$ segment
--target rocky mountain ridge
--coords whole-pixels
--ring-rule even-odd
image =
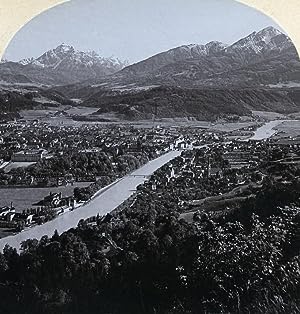
[[[105,58],[100,56],[95,52],[84,52],[75,50],[75,48],[68,45],[62,44],[57,47],[46,52],[37,58],[30,58],[24,59],[19,62],[5,62],[0,65],[0,79],[8,83],[34,83],[49,85],[58,85],[71,84],[83,81],[102,78],[106,76],[114,73],[122,69],[127,63],[115,58]]]

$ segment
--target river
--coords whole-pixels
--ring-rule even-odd
[[[105,215],[113,210],[132,195],[135,191],[137,186],[145,182],[148,176],[152,174],[158,169],[168,162],[181,154],[181,151],[171,151],[149,162],[137,170],[119,180],[110,186],[102,189],[87,203],[70,212],[66,213],[47,223],[27,229],[17,234],[0,239],[0,250],[2,251],[6,244],[19,249],[22,242],[27,239],[32,238],[40,239],[44,235],[52,236],[55,230],[61,233],[77,226],[79,221],[98,214],[101,215]],[[256,130],[254,135],[249,139],[256,140],[262,140],[270,137],[277,132],[273,129],[285,120],[276,120],[267,123]]]
[[[275,134],[276,134],[277,131],[274,128],[286,121],[288,120],[275,120],[264,124],[263,126],[259,128],[255,131],[253,136],[249,139],[252,140],[263,140],[269,138]]]
[[[52,236],[55,230],[61,233],[77,226],[79,221],[98,214],[104,215],[112,211],[132,195],[135,191],[137,186],[143,183],[147,180],[147,177],[168,162],[181,154],[181,151],[171,151],[149,162],[137,170],[119,180],[108,188],[104,188],[97,193],[89,202],[79,207],[73,211],[66,213],[49,222],[25,230],[20,233],[0,239],[0,250],[2,251],[5,245],[7,244],[18,249],[23,241],[30,238],[40,239],[44,235]]]

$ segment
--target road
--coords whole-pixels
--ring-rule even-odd
[[[0,239],[0,250],[2,251],[6,244],[19,249],[21,242],[27,239],[32,238],[40,239],[44,235],[52,236],[55,230],[61,233],[77,226],[78,222],[82,219],[86,219],[97,214],[104,215],[112,211],[117,207],[135,192],[136,187],[146,181],[148,176],[168,162],[181,154],[181,151],[171,151],[149,162],[137,170],[119,180],[110,186],[102,189],[87,203],[82,206],[75,209],[75,210],[62,215],[53,220],[41,225],[30,228],[25,230],[20,233]]]

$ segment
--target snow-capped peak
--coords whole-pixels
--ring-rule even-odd
[[[209,47],[214,46],[226,47],[227,45],[221,42],[217,41],[210,41],[212,42],[208,42],[205,46]]]
[[[280,31],[279,30],[274,28],[275,27],[268,27],[256,33],[255,36],[257,39],[258,40],[265,42],[266,44],[270,44],[274,38],[275,38],[278,36],[282,36],[288,39],[288,37]]]
[[[173,55],[179,53],[183,53],[186,57],[197,58],[201,56],[206,56],[210,55],[215,54],[225,49],[227,46],[226,44],[216,41],[212,41],[204,45],[202,44],[189,44],[185,45],[172,49],[167,52],[168,54]]]
[[[20,64],[25,65],[32,63],[34,60],[34,58],[30,57],[32,58],[27,58],[23,59],[20,61],[19,62]]]
[[[62,44],[58,46],[58,47],[53,50],[56,52],[61,52],[63,53],[74,52],[75,50],[73,46],[67,45],[64,43],[62,43]]]
[[[256,33],[258,35],[267,36],[271,38],[274,37],[278,35],[282,35],[283,33],[279,30],[271,26],[267,27]]]
[[[264,51],[270,51],[274,49],[279,50],[286,49],[284,48],[289,48],[292,44],[291,40],[283,33],[277,29],[273,27],[267,27],[260,31],[251,33],[250,35],[238,41],[227,48],[226,47],[226,51],[232,51],[243,50],[244,52],[248,51],[252,51],[254,53],[258,54]]]
[[[73,46],[63,43],[55,48],[46,52],[38,58],[34,59],[33,58],[21,60],[22,61],[18,62],[24,65],[30,64],[37,67],[57,69],[58,67],[69,68],[79,67],[92,68],[96,66],[102,66],[110,68],[116,68],[120,69],[126,64],[121,61],[112,57],[106,58],[100,56],[94,51],[84,52],[75,50]]]
[[[78,81],[106,75],[112,74],[122,69],[126,64],[126,63],[112,57],[108,58],[101,57],[95,52],[85,52],[76,50],[73,46],[62,43],[57,47],[46,52],[39,57],[34,59],[34,58],[22,60],[19,63],[28,67],[32,66],[37,70],[50,71],[50,73],[58,73],[65,77],[70,77],[70,80],[74,80]]]
[[[208,43],[205,46],[208,51],[208,54],[212,54],[217,53],[224,50],[228,45],[218,41],[212,41]]]

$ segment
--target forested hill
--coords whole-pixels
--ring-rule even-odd
[[[192,224],[179,218],[178,201],[172,197],[161,198],[159,194],[144,188],[143,195],[132,204],[128,203],[122,211],[96,218],[93,224],[81,221],[77,227],[61,235],[54,234],[52,238],[45,236],[39,241],[27,239],[19,256],[14,249],[6,247],[0,257],[0,312],[8,314],[51,314],[55,313],[72,314],[120,314],[239,313],[298,313],[300,306],[300,256],[299,233],[300,228],[299,203],[300,192],[299,171],[293,168],[282,172],[283,183],[275,183],[267,177],[255,198],[250,199],[234,210],[217,216],[209,213],[196,216]],[[206,183],[213,185],[213,181]]]
[[[194,117],[200,120],[209,119],[214,119],[223,115],[251,115],[251,110],[274,111],[282,113],[289,113],[299,111],[300,107],[300,100],[290,91],[266,89],[187,89],[176,87],[161,86],[144,91],[112,92],[105,90],[100,91],[87,98],[82,104],[86,106],[99,107],[99,114],[113,112],[118,114],[125,119],[151,119],[154,114],[159,118],[182,117]]]
[[[40,88],[35,87],[19,88],[14,88],[6,86],[6,87],[0,89],[0,112],[1,116],[5,121],[5,116],[10,117],[19,117],[19,111],[33,109],[45,106],[49,106],[54,107],[61,105],[69,105],[73,104],[73,102],[58,92]]]

